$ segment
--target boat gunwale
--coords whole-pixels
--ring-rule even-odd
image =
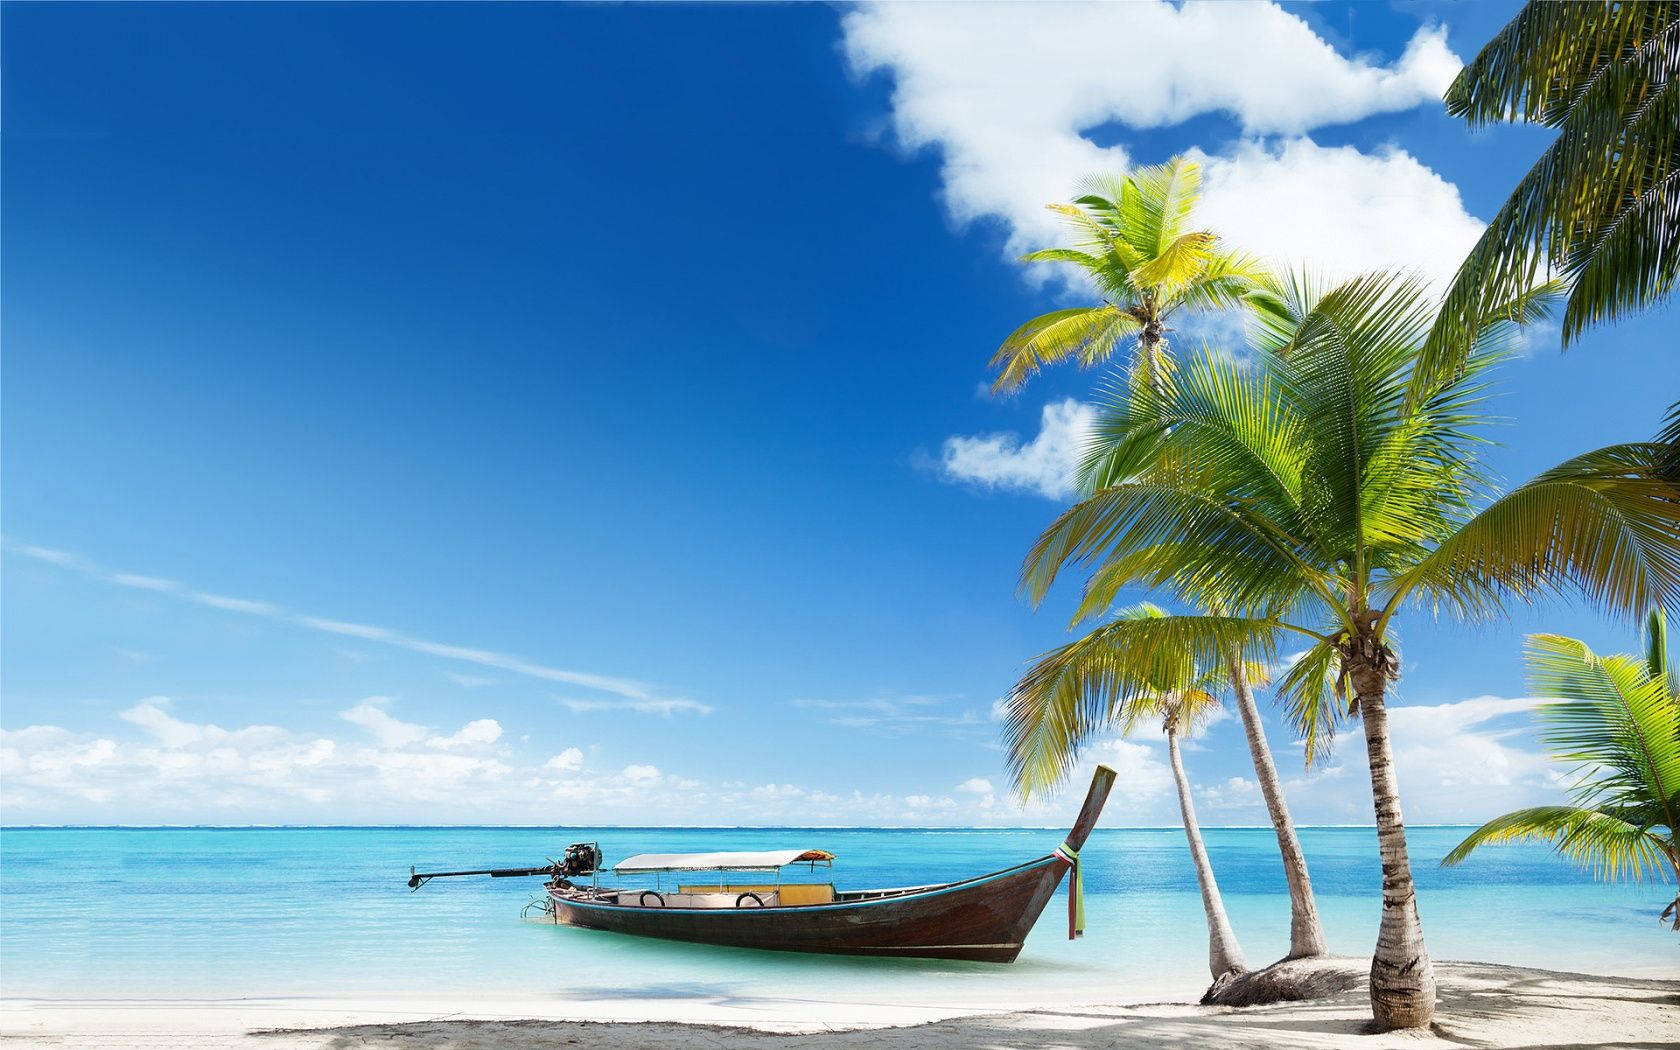
[[[707,908],[673,907],[645,908],[639,906],[562,896],[557,887],[550,887],[549,894],[555,902],[578,907],[655,914],[747,914],[777,912],[810,912],[865,907],[935,896],[975,887],[1002,878],[1026,872],[1056,862],[1067,862],[1053,853],[1012,867],[954,882],[936,885],[923,889],[914,888],[902,893],[887,891],[888,895],[853,901],[838,901],[828,904],[792,905],[778,905],[750,908]],[[883,892],[863,890],[850,892],[868,893]],[[634,893],[634,890],[616,891]]]

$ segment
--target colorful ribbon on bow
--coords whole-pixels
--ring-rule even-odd
[[[1078,852],[1065,841],[1053,851],[1055,855],[1071,866],[1069,885],[1069,941],[1083,936],[1085,925],[1084,893]]]

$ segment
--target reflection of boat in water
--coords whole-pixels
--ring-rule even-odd
[[[1062,846],[1052,853],[1009,868],[955,882],[878,890],[836,891],[832,883],[782,881],[784,871],[796,865],[832,865],[833,855],[821,850],[639,855],[611,867],[616,876],[655,875],[656,888],[631,889],[600,886],[601,852],[594,842],[570,846],[561,862],[544,867],[412,874],[410,886],[416,888],[435,877],[482,874],[498,877],[547,875],[545,911],[558,924],[682,941],[783,951],[1009,962],[1017,958],[1025,938],[1067,872],[1074,871],[1069,900],[1070,938],[1081,924],[1078,853],[1095,824],[1116,776],[1113,770],[1099,766],[1080,813]],[[700,873],[717,873],[717,881],[684,882]],[[758,873],[759,879],[729,879],[730,874]]]

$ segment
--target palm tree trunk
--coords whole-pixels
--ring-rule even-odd
[[[1229,976],[1246,971],[1243,955],[1230,924],[1204,845],[1193,805],[1190,786],[1182,762],[1176,729],[1167,730],[1169,757],[1176,784],[1185,831],[1200,889],[1209,932],[1209,965],[1216,987]]]
[[[1291,902],[1290,959],[1323,955],[1327,949],[1322,925],[1318,915],[1309,872],[1268,745],[1259,713],[1241,660],[1233,655],[1229,661],[1235,696],[1259,784],[1278,842]]]
[[[1394,770],[1385,703],[1386,674],[1368,658],[1354,662],[1349,675],[1361,712],[1367,746],[1382,874],[1382,914],[1370,978],[1370,995],[1375,1022],[1384,1029],[1424,1027],[1434,1016],[1437,989],[1432,964],[1423,939]]]
[[[1134,313],[1141,323],[1138,338],[1137,360],[1134,365],[1135,374],[1140,375],[1147,387],[1158,395],[1164,391],[1163,367],[1167,348],[1164,325],[1151,308]]]

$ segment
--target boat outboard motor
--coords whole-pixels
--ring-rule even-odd
[[[597,843],[576,843],[567,847],[557,868],[556,874],[561,877],[589,876],[601,868],[603,855]]]

